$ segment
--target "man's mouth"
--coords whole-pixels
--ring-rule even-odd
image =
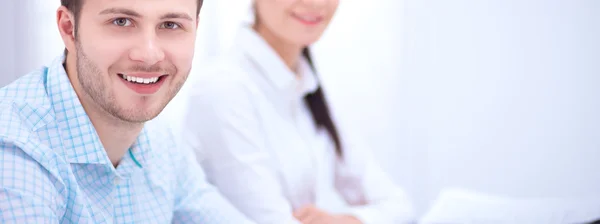
[[[120,77],[126,81],[137,84],[154,84],[158,82],[164,77],[167,75],[164,75],[156,77],[145,78],[132,76],[128,76],[123,74],[118,74]]]
[[[168,78],[169,76],[166,74],[161,75],[160,73],[135,73],[128,75],[121,73],[117,74],[121,79],[125,86],[137,93],[143,95],[150,95],[154,94],[158,91]]]

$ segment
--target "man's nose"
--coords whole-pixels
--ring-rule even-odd
[[[130,59],[134,61],[141,62],[147,65],[153,65],[163,60],[165,56],[164,52],[157,36],[155,32],[145,32],[135,45],[135,47],[131,50],[129,55]]]

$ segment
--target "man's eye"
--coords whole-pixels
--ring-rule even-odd
[[[117,25],[118,26],[131,26],[131,24],[132,24],[130,20],[126,18],[118,18],[114,20],[113,19],[113,24]]]
[[[177,23],[171,22],[166,22],[162,24],[161,27],[161,28],[166,29],[175,29],[179,28],[179,25]]]

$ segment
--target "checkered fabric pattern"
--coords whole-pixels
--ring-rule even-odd
[[[196,223],[249,223],[244,216],[226,201],[205,179],[204,173],[196,162],[192,151],[176,148],[172,132],[158,121],[147,122],[136,142],[122,160],[117,168],[113,167],[63,68],[64,56],[60,56],[50,65],[27,75],[0,90],[0,223]]]

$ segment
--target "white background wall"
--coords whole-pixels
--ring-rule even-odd
[[[425,167],[418,173],[426,177],[423,187],[426,193],[417,200],[421,205],[431,199],[440,188],[456,186],[508,196],[535,197],[586,195],[599,192],[600,184],[600,140],[600,37],[600,1],[521,0],[483,1],[453,0],[406,1],[403,37],[404,66],[401,70],[402,80],[400,84],[403,109],[414,111],[399,115],[413,121],[405,124],[418,130],[415,138],[407,139],[415,144],[409,149],[426,151]]]
[[[16,30],[15,17],[14,8],[15,10],[14,1],[0,1],[0,20],[6,22],[4,29],[8,35],[0,35],[0,46],[1,52],[0,61],[0,68],[2,69],[2,73],[0,73],[0,86],[3,86],[7,83],[15,78],[15,72],[14,68],[15,58],[15,39],[17,35],[12,35]]]
[[[497,0],[479,1],[457,0],[374,0],[370,1],[342,0],[338,13],[329,30],[314,49],[320,73],[339,120],[356,131],[361,131],[383,165],[412,196],[419,211],[423,212],[441,188],[455,186],[508,196],[529,197],[568,197],[595,193],[600,186],[600,98],[600,1],[592,0],[565,1],[555,0]],[[63,48],[54,20],[58,0],[28,0],[24,1],[0,1],[0,16],[9,35],[0,35],[0,66],[3,72],[0,76],[0,87],[18,76],[52,60]],[[227,45],[237,15],[245,12],[232,0],[205,1],[197,50],[197,62],[216,54]]]

